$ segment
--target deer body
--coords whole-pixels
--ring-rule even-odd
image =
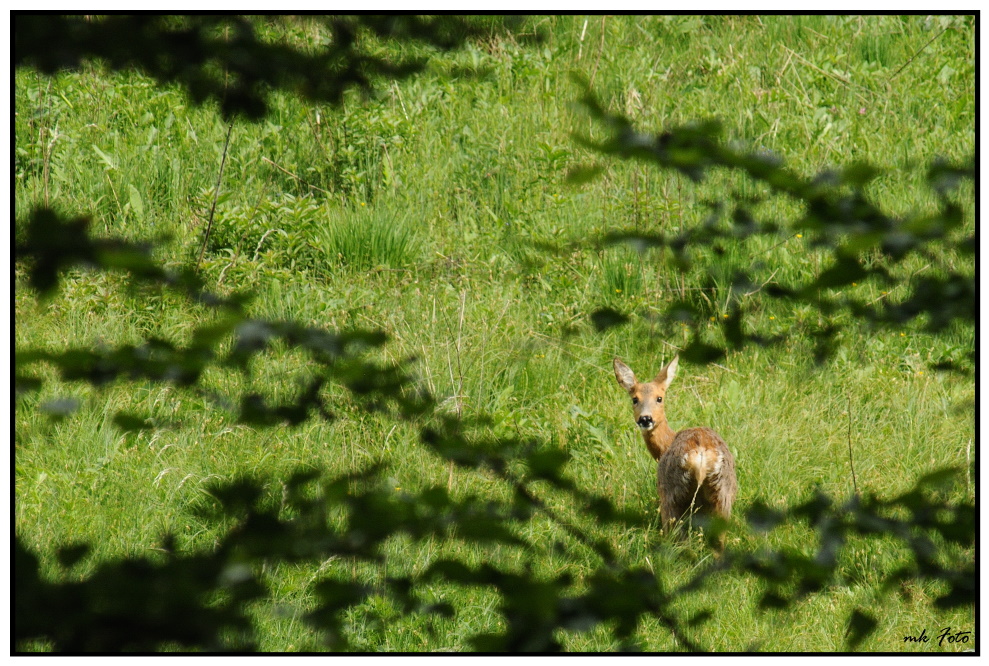
[[[623,362],[616,358],[614,364],[616,379],[632,398],[634,417],[650,454],[657,462],[657,485],[663,524],[668,529],[695,510],[727,520],[730,516],[733,502],[737,493],[734,458],[723,439],[713,429],[700,427],[690,428],[677,432],[670,427],[666,418],[664,401],[666,392],[675,375],[679,361],[676,357],[650,382],[638,383],[633,373]],[[723,535],[719,541],[719,550],[723,545]]]

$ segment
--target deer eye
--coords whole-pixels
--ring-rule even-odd
[[[662,397],[657,397],[657,403],[662,403],[663,399]]]
[[[632,400],[633,404],[637,404],[639,403],[639,399],[637,397],[633,397]]]

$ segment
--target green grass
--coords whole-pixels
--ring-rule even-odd
[[[235,124],[204,271],[221,290],[252,289],[254,314],[339,329],[380,328],[390,335],[382,359],[415,358],[415,376],[447,413],[490,417],[490,434],[537,439],[570,453],[569,473],[585,488],[611,497],[620,508],[655,514],[654,470],[609,367],[616,355],[647,377],[689,341],[690,328],[649,317],[677,298],[702,306],[706,339],[719,341],[734,270],[751,269],[758,281],[792,283],[825,266],[822,252],[784,226],[778,238],[761,237],[691,254],[691,269],[679,274],[663,253],[585,243],[609,231],[670,231],[697,227],[710,214],[704,203],[730,192],[764,197],[764,187],[721,172],[700,184],[635,163],[609,163],[600,178],[575,188],[564,185],[567,168],[598,161],[571,138],[600,132],[570,104],[579,95],[568,74],[583,71],[608,104],[650,130],[714,115],[742,145],[771,150],[802,174],[865,159],[885,169],[868,193],[892,213],[931,212],[937,202],[916,168],[937,156],[959,159],[974,151],[974,35],[970,22],[938,17],[592,17],[533,18],[549,38],[533,48],[503,38],[480,41],[414,79],[385,87],[376,100],[347,99],[344,109],[316,108],[276,95],[271,117],[257,125]],[[17,402],[15,527],[53,576],[81,576],[97,560],[153,550],[167,531],[186,549],[209,548],[222,529],[192,513],[211,482],[246,474],[268,477],[273,497],[281,493],[278,480],[300,466],[341,473],[386,460],[395,493],[439,485],[456,494],[509,495],[493,477],[451,470],[419,443],[417,428],[341,403],[339,421],[261,430],[235,425],[211,396],[155,385],[115,385],[99,390],[61,383],[52,375],[40,393]],[[973,379],[930,369],[941,358],[961,359],[974,343],[971,329],[954,328],[935,336],[912,324],[899,330],[846,329],[833,362],[815,368],[806,341],[734,352],[714,366],[684,366],[668,396],[672,426],[708,425],[721,432],[738,459],[740,515],[757,499],[781,507],[808,498],[814,487],[842,497],[850,493],[849,427],[858,487],[892,498],[928,471],[953,464],[971,472],[975,449]],[[18,218],[45,201],[70,214],[91,213],[100,234],[173,239],[156,250],[165,262],[195,261],[211,203],[226,129],[212,109],[192,107],[181,94],[135,74],[110,75],[90,69],[46,79],[23,69],[15,77],[15,202]],[[861,650],[901,651],[904,634],[974,628],[973,608],[937,611],[933,584],[888,593],[876,591],[874,572],[905,557],[892,542],[850,544],[842,570],[852,583],[828,588],[785,612],[755,611],[761,585],[739,574],[725,574],[681,606],[716,609],[700,640],[717,650],[841,651],[849,612],[862,607],[881,621]],[[17,348],[128,343],[153,335],[177,342],[215,315],[176,296],[132,294],[121,278],[71,272],[58,299],[39,303],[16,274]],[[469,636],[498,627],[497,598],[489,591],[434,585],[428,591],[458,609],[455,619],[408,617],[382,599],[355,607],[347,630],[357,648],[369,651],[465,650]],[[368,579],[383,572],[332,560],[317,566],[278,566],[267,572],[276,601],[257,608],[263,650],[319,650],[319,638],[299,619],[315,602],[311,585],[325,575]],[[452,542],[422,545],[396,540],[388,545],[386,573],[418,572],[443,555],[519,568],[530,562],[546,576],[586,572],[594,559],[578,546],[539,555]],[[684,581],[711,556],[702,547],[660,550],[661,535],[587,526],[605,536],[628,563],[661,571],[673,585]],[[256,386],[287,399],[306,359],[276,350],[256,365],[254,379],[212,371],[205,384],[220,395]],[[741,295],[753,325],[768,333],[802,330],[820,324],[820,314],[753,294]],[[757,536],[737,520],[728,544],[753,548],[763,542],[812,553],[813,535],[798,531]],[[140,434],[122,433],[110,421],[119,409],[145,414],[163,426]],[[53,549],[79,540],[95,544],[91,557],[63,574]],[[605,305],[631,316],[629,325],[597,334],[586,315]],[[568,650],[613,650],[606,631],[562,635]],[[637,634],[650,650],[676,649],[667,630],[648,618]],[[63,396],[78,399],[81,409],[63,420],[48,419],[37,408]],[[755,212],[784,222],[794,216],[793,203],[768,197]],[[552,524],[537,519],[519,529],[548,544],[564,538]],[[939,270],[918,256],[895,270],[923,274]],[[884,285],[852,286],[866,300],[884,298]],[[974,480],[952,490],[956,498],[972,498]],[[971,230],[971,187],[961,193]],[[455,66],[478,74],[450,79]],[[293,39],[313,38],[300,22]]]
[[[366,212],[363,208],[352,214],[326,220],[316,229],[316,246],[325,254],[324,265],[340,264],[352,270],[366,270],[383,267],[403,268],[417,263],[418,242],[408,213],[378,209]]]

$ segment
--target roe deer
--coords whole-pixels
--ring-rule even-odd
[[[721,437],[713,429],[701,427],[689,428],[676,432],[670,428],[666,417],[664,400],[666,392],[674,377],[678,366],[677,356],[649,383],[638,383],[631,369],[618,359],[614,359],[614,372],[619,385],[629,392],[632,399],[634,417],[649,452],[657,462],[657,483],[662,521],[665,529],[670,530],[677,521],[695,510],[727,520],[737,493],[734,457]],[[717,541],[717,551],[723,550],[725,536],[722,532]]]

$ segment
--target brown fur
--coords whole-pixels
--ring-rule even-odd
[[[657,460],[657,483],[662,521],[666,529],[672,529],[677,522],[696,511],[728,520],[737,491],[734,457],[721,437],[711,428],[689,428],[675,433],[669,425],[665,413],[665,395],[678,367],[678,359],[674,358],[651,382],[639,383],[630,369],[620,359],[614,358],[614,368],[617,381],[632,397],[634,417],[650,454]],[[718,545],[719,550],[723,549],[724,538],[722,533]]]

